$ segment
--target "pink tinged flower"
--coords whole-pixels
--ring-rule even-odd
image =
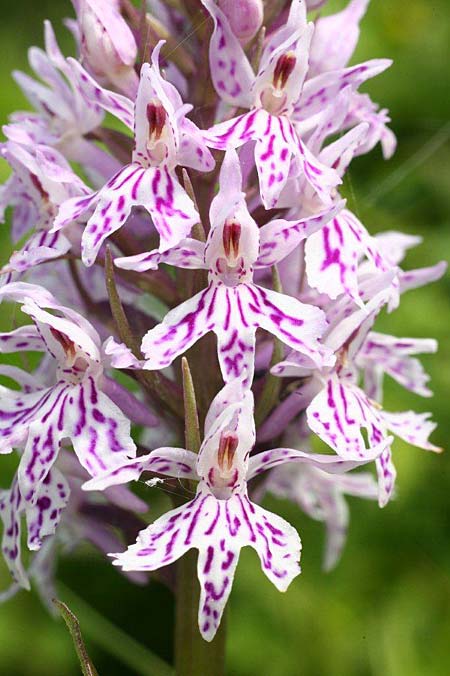
[[[34,47],[29,50],[30,65],[40,80],[35,80],[21,72],[15,72],[14,77],[27,98],[37,111],[36,113],[20,112],[11,116],[10,123],[3,128],[5,134],[10,140],[33,147],[36,143],[54,146],[71,161],[79,162],[88,170],[104,176],[111,175],[111,169],[117,165],[109,154],[84,137],[100,125],[105,114],[94,99],[87,100],[81,96],[73,79],[70,67],[59,49],[51,24],[45,21],[45,52]]]
[[[44,603],[52,610],[52,600],[55,596],[54,580],[56,563],[60,546],[70,544],[71,549],[80,542],[90,541],[103,552],[121,543],[114,533],[114,529],[103,521],[101,509],[114,508],[118,527],[122,516],[131,511],[141,513],[147,512],[147,505],[122,486],[112,487],[103,492],[102,496],[94,495],[92,501],[81,489],[81,484],[88,476],[73,455],[64,450],[58,459],[58,467],[52,467],[38,490],[36,504],[31,504],[23,499],[16,475],[10,490],[0,491],[0,516],[4,525],[2,545],[2,552],[15,581],[9,588],[0,594],[0,602],[6,601],[22,588],[29,589],[29,582],[33,581]],[[22,566],[20,552],[20,538],[23,516],[26,520],[28,549],[34,552],[27,572]],[[93,506],[96,514],[91,516]],[[138,583],[143,581],[136,575]]]
[[[92,265],[104,240],[124,225],[133,207],[142,206],[148,210],[160,235],[160,251],[164,251],[178,244],[190,231],[199,218],[193,202],[179,183],[175,170],[177,166],[181,164],[205,171],[212,169],[214,162],[197,127],[185,117],[190,107],[184,106],[176,89],[161,77],[158,62],[161,43],[153,51],[152,64],[143,64],[134,111],[134,124],[135,144],[131,163],[123,168],[99,191],[86,198],[69,200],[63,204],[56,219],[54,229],[59,229],[86,212],[94,212],[89,218],[82,239],[82,257],[86,265]],[[99,104],[130,126],[133,122],[130,116],[131,102],[125,98],[102,89],[78,66],[80,86],[88,96],[93,88]]]
[[[39,349],[52,357],[56,366],[56,381],[53,385],[27,392],[14,391],[2,386],[2,411],[0,415],[0,452],[9,454],[14,446],[25,446],[18,473],[22,497],[31,504],[36,504],[37,494],[56,458],[62,441],[68,437],[82,466],[92,475],[115,465],[124,458],[135,456],[136,448],[130,436],[130,424],[121,411],[102,391],[102,372],[109,364],[97,333],[83,317],[74,311],[59,305],[53,296],[40,287],[23,283],[13,283],[0,288],[0,297],[21,302],[23,312],[31,317],[35,326],[27,328],[29,335],[21,340],[17,331],[12,335],[4,334],[0,336],[0,349],[10,352],[14,343],[17,350],[24,351]]]
[[[69,197],[87,192],[86,186],[73,171],[63,156],[53,148],[38,145],[32,150],[9,140],[2,148],[2,154],[14,171],[10,184],[16,186],[14,191],[4,189],[4,208],[10,204],[19,212],[14,216],[15,220],[24,213],[23,204],[26,204],[25,213],[33,216],[33,220],[26,218],[27,225],[34,226],[35,230],[27,240],[21,250],[14,252],[0,273],[22,273],[44,261],[57,257],[69,251],[72,243],[61,233],[49,233],[60,204]],[[21,226],[19,234],[24,234]],[[20,197],[20,203],[16,197]]]
[[[382,401],[382,386],[385,373],[390,376],[405,388],[421,396],[428,397],[433,395],[427,384],[430,378],[419,361],[412,356],[421,353],[434,353],[437,349],[437,343],[434,339],[400,338],[371,331],[364,342],[357,356],[357,366],[364,371],[364,388],[370,398],[376,401]]]
[[[213,402],[205,422],[205,437],[198,455],[179,449],[157,449],[148,455],[123,464],[122,471],[120,467],[88,482],[85,489],[96,489],[137,478],[145,470],[180,478],[192,476],[199,481],[196,497],[188,503],[164,515],[140,533],[137,542],[121,554],[115,554],[115,564],[126,570],[150,571],[172,563],[193,547],[199,550],[198,573],[201,589],[199,616],[200,631],[206,640],[211,640],[216,633],[231,587],[241,548],[249,545],[257,551],[264,572],[280,591],[285,591],[292,580],[301,571],[298,564],[301,546],[298,534],[287,522],[251,502],[247,493],[247,481],[265,470],[291,460],[320,465],[331,471],[345,471],[348,466],[342,460],[329,456],[312,455],[291,449],[276,449],[248,458],[255,440],[255,429],[253,417],[253,397],[250,390],[242,390],[240,381],[235,380],[225,386]]]
[[[29,590],[30,582],[21,562],[21,527],[22,517],[26,518],[28,534],[27,543],[29,549],[34,550],[40,549],[44,537],[52,535],[55,531],[62,511],[65,507],[69,498],[69,487],[63,475],[54,467],[49,471],[36,494],[36,501],[32,505],[24,499],[19,480],[16,476],[9,490],[0,491],[0,517],[3,523],[2,552],[7,566],[15,582],[21,587]]]
[[[260,236],[258,227],[248,212],[241,188],[241,171],[236,153],[230,148],[226,154],[220,174],[220,191],[213,201],[210,212],[211,228],[200,266],[209,270],[209,287],[168,313],[161,324],[152,329],[143,337],[142,348],[145,358],[145,369],[158,369],[168,365],[206,333],[213,331],[217,336],[219,361],[224,379],[228,381],[245,373],[247,381],[251,380],[254,368],[255,335],[257,328],[265,329],[290,346],[307,355],[316,363],[324,363],[330,357],[317,341],[326,326],[322,311],[279,293],[258,286],[253,283],[253,266],[257,264],[260,253]],[[322,215],[308,221],[286,222],[276,221],[273,226],[274,239],[269,264],[277,260],[277,248],[281,258],[287,254],[284,237],[277,235],[284,228],[293,248],[307,233],[309,228],[321,227],[326,217]],[[198,259],[198,251],[191,250],[190,244],[183,250],[175,250],[175,262],[181,266],[186,259],[187,267],[192,267]],[[119,266],[145,269],[149,254],[145,254],[131,259],[119,259]],[[270,231],[265,230],[264,243],[270,240]],[[150,254],[150,267],[154,266],[155,254]],[[163,259],[170,263],[170,251]]]
[[[321,374],[316,376],[316,394],[306,409],[308,426],[342,458],[376,460],[379,481],[379,502],[382,507],[386,504],[393,492],[396,472],[391,459],[391,448],[392,437],[387,436],[390,432],[421,448],[438,451],[427,439],[435,426],[427,420],[429,415],[410,412],[395,414],[387,413],[358,386],[358,377],[355,361],[363,343],[382,305],[386,300],[386,294],[382,292],[363,308],[346,318],[331,331],[324,343],[336,351],[336,366],[332,369],[323,370]],[[302,366],[294,355],[274,368],[274,372],[285,375],[306,377],[308,365]]]
[[[348,112],[344,122],[344,128],[351,127],[358,123],[365,122],[370,126],[364,142],[360,144],[355,154],[362,155],[367,153],[380,142],[384,159],[389,160],[396,150],[397,143],[396,136],[387,125],[391,121],[388,109],[380,109],[379,105],[373,102],[367,94],[362,94],[358,92],[354,92],[351,97],[351,101]]]
[[[391,268],[380,252],[376,239],[370,235],[366,229],[353,213],[345,209],[329,222],[319,231],[308,238],[305,247],[305,255],[308,283],[312,287],[334,299],[343,294],[348,296],[361,306],[362,302],[359,288],[361,275],[360,264],[362,258],[367,257],[376,273],[380,274],[388,272]],[[398,281],[394,276],[392,294],[398,293]]]
[[[346,494],[367,499],[376,499],[378,495],[378,489],[377,484],[373,476],[367,472],[335,474],[329,473],[315,466],[306,464],[286,464],[270,472],[263,489],[280,497],[292,500],[310,517],[325,524],[326,530],[326,543],[323,567],[326,571],[330,571],[337,565],[345,544],[349,523],[349,508],[345,498]]]
[[[238,147],[250,141],[255,141],[255,160],[259,178],[262,202],[266,208],[273,208],[288,178],[292,162],[296,161],[307,179],[323,202],[330,202],[330,191],[339,181],[335,172],[322,166],[310,152],[297,135],[290,119],[295,102],[299,98],[308,67],[308,50],[314,25],[306,23],[305,8],[301,0],[292,1],[288,22],[270,37],[262,55],[258,74],[255,75],[239,42],[230,27],[228,20],[218,6],[208,0],[201,0],[214,20],[214,30],[210,44],[210,63],[213,82],[219,96],[227,103],[250,109],[248,113],[216,125],[208,131],[208,140],[213,147],[224,149],[228,146]]]
[[[391,266],[394,270],[398,265],[396,274],[398,278],[398,291],[400,294],[405,292],[425,285],[438,280],[444,275],[447,269],[447,261],[441,261],[433,266],[405,271],[400,266],[408,250],[418,244],[422,241],[420,237],[408,235],[393,231],[389,231],[375,235],[377,246],[383,257]],[[373,273],[373,268],[369,260],[359,267],[361,274]],[[398,305],[399,297],[398,292],[390,299],[389,310],[395,309]]]
[[[311,45],[309,61],[309,77],[330,71],[345,67],[348,63],[357,45],[359,38],[359,23],[366,11],[370,0],[350,0],[346,8],[338,13],[320,18],[316,21]]]
[[[137,56],[137,46],[132,32],[120,13],[120,4],[118,0],[73,0],[73,4],[77,14],[82,56],[91,71],[96,77],[105,78],[130,96],[134,96],[138,86],[138,77],[135,72],[134,67]]]
[[[219,0],[218,5],[228,20],[232,31],[242,44],[249,42],[256,34],[262,25],[264,10],[262,0]]]
[[[292,118],[297,124],[297,129],[302,130],[313,128],[316,121],[320,121],[320,116],[326,108],[345,88],[350,87],[352,91],[356,91],[361,84],[383,72],[392,65],[392,61],[388,59],[374,59],[354,66],[326,72],[306,80],[299,98],[294,107]]]

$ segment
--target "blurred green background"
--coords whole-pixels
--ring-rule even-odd
[[[447,676],[450,672],[450,591],[449,456],[429,454],[396,441],[395,460],[399,474],[397,499],[381,512],[375,504],[351,500],[352,520],[348,544],[338,569],[326,576],[321,570],[323,527],[303,516],[293,505],[268,498],[267,507],[284,515],[301,533],[303,542],[302,575],[294,581],[287,593],[281,596],[262,575],[254,552],[243,551],[229,607],[228,675],[241,676]],[[344,189],[352,207],[371,231],[394,229],[424,236],[424,245],[408,254],[408,267],[431,265],[450,254],[449,54],[450,16],[448,0],[374,0],[364,21],[360,43],[354,61],[387,56],[394,58],[394,67],[367,86],[375,99],[390,109],[399,146],[393,160],[384,162],[378,149],[354,162]],[[89,548],[61,561],[59,575],[64,584],[124,631],[165,658],[171,659],[172,594],[156,582],[143,589],[131,585]],[[445,448],[450,434],[449,400],[450,386],[449,358],[450,293],[448,279],[406,295],[396,313],[382,317],[377,329],[400,336],[438,337],[440,354],[422,358],[431,375],[435,399],[421,400],[391,383],[386,383],[386,408],[393,410],[432,410],[439,427],[432,440]],[[34,593],[22,593],[0,608],[0,674],[7,676],[73,676],[80,673],[65,626],[49,617]],[[26,50],[30,44],[42,44],[42,20],[49,17],[62,35],[61,18],[72,14],[67,0],[27,0],[3,5],[0,39],[2,45],[0,112],[2,123],[9,113],[26,105],[9,72],[17,68],[27,69]],[[123,664],[112,653],[125,647],[105,630],[102,649],[91,632],[89,610],[81,608],[78,617],[85,628],[88,648],[101,676],[131,676],[142,673]],[[0,569],[0,589],[9,585],[3,563]],[[7,234],[1,237],[3,260],[8,254]],[[329,10],[345,6],[342,0],[329,2]],[[0,479],[1,487],[8,484],[9,472]],[[7,176],[7,168],[0,166],[1,180]]]

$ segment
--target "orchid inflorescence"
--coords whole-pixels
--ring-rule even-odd
[[[428,377],[415,355],[437,350],[434,339],[393,337],[372,330],[381,310],[395,311],[404,292],[440,278],[446,265],[404,271],[401,260],[419,238],[392,231],[373,236],[348,208],[339,191],[351,161],[380,144],[387,160],[397,145],[387,113],[358,88],[391,66],[389,59],[376,59],[349,66],[369,0],[351,0],[337,15],[306,17],[324,3],[310,0],[188,0],[149,0],[143,9],[121,0],[73,0],[77,19],[66,22],[76,41],[77,59],[63,56],[50,23],[45,23],[45,50],[32,46],[28,56],[35,78],[18,71],[13,75],[35,111],[14,113],[5,127],[1,154],[13,170],[0,192],[1,210],[12,208],[12,239],[18,247],[1,270],[0,301],[18,303],[27,320],[0,336],[0,352],[42,354],[33,373],[8,363],[0,366],[0,375],[15,383],[1,386],[0,453],[18,453],[18,468],[10,489],[0,491],[3,556],[15,582],[3,598],[35,581],[45,600],[51,598],[57,552],[86,539],[113,557],[113,563],[144,584],[148,573],[175,562],[191,548],[198,549],[199,629],[208,642],[217,632],[243,546],[255,549],[265,575],[283,592],[300,572],[300,538],[292,525],[259,505],[267,492],[292,500],[327,529],[325,568],[334,567],[343,548],[349,519],[345,494],[377,500],[382,507],[393,497],[396,473],[392,458],[393,435],[426,450],[439,451],[428,439],[434,427],[427,413],[385,411],[381,403],[385,374],[418,395],[429,396]],[[173,509],[145,526],[146,504],[123,485],[142,477],[178,482],[178,497]],[[28,569],[21,563],[21,517],[26,517],[27,545],[34,554]],[[199,449],[181,434],[196,424],[197,415],[205,430]],[[186,372],[193,380],[196,396],[186,408]],[[138,540],[124,551],[116,526],[122,524],[125,537]],[[314,435],[324,442],[322,454],[311,450]]]

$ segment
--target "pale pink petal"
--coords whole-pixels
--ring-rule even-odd
[[[389,413],[383,410],[382,418],[389,430],[394,434],[408,443],[423,449],[441,453],[442,449],[436,446],[429,441],[429,437],[436,428],[436,424],[430,419],[431,413],[416,413],[412,411],[407,411],[399,413]]]
[[[400,293],[414,289],[419,288],[432,282],[437,281],[444,275],[447,269],[448,265],[446,261],[442,261],[431,267],[415,269],[417,270],[402,271],[399,276],[400,282]]]
[[[22,273],[44,262],[60,256],[68,252],[71,248],[71,242],[61,233],[49,233],[45,231],[38,231],[32,235],[27,241],[24,247],[19,251],[15,251],[11,256],[7,264],[0,270],[0,274],[12,272]]]
[[[143,472],[149,472],[166,475],[180,479],[197,479],[196,467],[197,455],[181,448],[163,447],[154,450],[149,454],[136,458],[124,460],[121,464],[87,481],[83,486],[83,490],[103,490],[108,487],[133,481],[137,481]]]
[[[205,267],[204,260],[204,253],[205,247],[204,243],[190,238],[185,238],[178,245],[164,252],[157,250],[146,252],[133,256],[123,257],[119,257],[114,260],[114,264],[119,268],[141,272],[144,271],[157,269],[161,263],[187,269],[200,269]]]
[[[373,59],[373,60],[343,69],[321,74],[305,82],[302,93],[295,107],[293,116],[296,121],[300,122],[324,110],[329,103],[345,88],[350,85],[355,89],[368,79],[372,78],[387,69],[393,62],[388,59]]]
[[[239,41],[232,31],[226,17],[217,5],[210,0],[202,0],[202,4],[206,7],[214,21],[214,30],[211,37],[209,50],[210,68],[214,86],[218,94],[223,100],[232,105],[236,105],[247,108],[251,106],[252,100],[250,90],[255,78],[252,68],[245,54]]]
[[[178,163],[182,166],[190,167],[199,171],[208,172],[214,168],[215,164],[214,158],[205,143],[205,139],[202,131],[186,117],[181,121],[180,128],[180,138],[178,152]]]
[[[96,385],[93,378],[87,377],[85,381],[68,392],[68,398],[62,402],[58,415],[58,422],[72,442],[76,454],[83,467],[92,475],[96,475],[118,465],[125,459],[136,455],[136,447],[130,435],[130,421],[124,416],[122,412]]]
[[[308,407],[307,412],[307,419],[310,429],[314,432],[343,458],[350,460],[370,460],[376,458],[387,445],[385,425],[375,405],[370,402],[365,395],[358,387],[340,382],[336,375],[332,375],[327,379],[325,387],[314,399]],[[366,429],[366,439],[362,433],[362,429]]]
[[[365,228],[351,212],[344,210],[318,232],[309,237],[305,245],[306,265],[309,284],[321,293],[326,293],[332,300],[345,293],[359,305],[362,304],[359,287],[358,270],[359,262],[362,256],[366,256],[374,266],[378,272],[382,273],[389,269],[389,265],[384,259],[378,249],[376,239],[371,237]]]
[[[0,333],[0,353],[12,353],[18,351],[36,351],[41,352],[46,350],[45,344],[37,328],[33,325],[25,325],[7,333]]]
[[[432,353],[437,351],[437,344],[435,340],[431,339],[399,338],[374,332],[370,332],[357,357],[358,363],[365,371],[365,378],[370,380],[377,393],[381,393],[382,382],[384,374],[388,374],[405,388],[421,396],[431,396],[433,392],[426,386],[430,378],[419,361],[410,356],[419,353]]]
[[[134,110],[132,101],[127,97],[104,88],[99,85],[80,64],[77,60],[70,58],[67,60],[71,67],[74,80],[78,88],[79,92],[86,100],[91,101],[99,107],[115,116],[125,124],[128,128],[133,129],[134,125]]]
[[[102,32],[107,34],[113,45],[113,47],[123,64],[133,66],[137,55],[137,46],[132,31],[121,15],[116,4],[112,3],[108,0],[81,0],[81,13],[86,9],[82,6],[86,4],[97,19],[102,28]]]
[[[318,19],[315,25],[309,60],[310,67],[309,72],[309,77],[328,71],[345,67],[353,54],[359,38],[359,23],[366,11],[369,0],[351,0],[343,11]]]
[[[30,582],[21,562],[21,516],[24,510],[23,502],[16,478],[13,482],[10,490],[4,490],[0,491],[0,518],[3,522],[2,551],[6,565],[14,580],[19,586],[28,590],[30,589]]]
[[[335,205],[328,208],[320,213],[294,221],[290,221],[283,219],[276,219],[268,223],[260,228],[260,253],[254,267],[268,267],[276,264],[282,260],[293,251],[296,246],[302,241],[319,230],[341,210],[345,204],[345,200]]]
[[[392,458],[392,452],[389,444],[375,460],[378,478],[378,501],[380,507],[385,507],[393,495],[397,473]]]
[[[364,464],[367,461],[353,460],[345,460],[335,455],[315,454],[294,449],[288,448],[277,448],[267,451],[258,453],[250,458],[247,479],[249,480],[258,475],[275,467],[288,463],[299,463],[314,467],[328,473],[339,474],[349,471]]]
[[[183,353],[201,337],[211,330],[215,323],[214,310],[216,302],[216,289],[209,287],[169,312],[165,317],[162,323],[147,332],[142,341],[142,350],[146,359],[145,367],[151,370],[163,368],[171,364],[176,357]]]
[[[34,504],[26,507],[26,517],[28,533],[28,538],[27,542],[29,550],[37,550],[41,548],[43,538],[54,534],[60,519],[62,510],[66,507],[70,493],[69,485],[62,474],[56,468],[52,468],[42,483]]]

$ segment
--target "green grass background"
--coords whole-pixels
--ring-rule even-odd
[[[279,594],[262,575],[254,552],[243,551],[229,607],[228,675],[235,676],[446,676],[450,671],[450,597],[449,456],[429,454],[396,441],[395,460],[399,474],[397,499],[381,512],[376,505],[351,500],[352,520],[348,545],[338,569],[326,576],[320,569],[324,531],[288,503],[270,499],[266,506],[281,514],[299,529],[303,540],[302,575],[294,581],[286,595]],[[394,228],[423,236],[425,244],[408,255],[408,267],[430,265],[450,254],[449,194],[450,170],[449,78],[450,13],[448,0],[374,0],[363,25],[362,37],[354,60],[391,56],[395,66],[367,86],[375,99],[390,108],[400,147],[391,162],[384,162],[378,149],[354,162],[344,188],[351,206],[372,232]],[[156,582],[143,589],[134,587],[87,547],[60,564],[60,577],[64,583],[118,626],[163,657],[170,660],[173,605],[170,593]],[[399,310],[380,319],[379,330],[401,336],[438,337],[440,354],[422,359],[431,373],[435,399],[422,400],[387,382],[385,407],[395,410],[432,410],[439,426],[433,441],[445,448],[450,434],[449,402],[450,382],[449,356],[450,291],[448,279],[404,296]],[[0,608],[0,674],[7,676],[73,676],[80,673],[65,626],[51,619],[33,593],[23,593]],[[30,44],[42,44],[42,20],[50,17],[59,31],[61,18],[72,13],[67,0],[26,0],[4,4],[0,26],[1,54],[0,120],[5,121],[9,112],[24,107],[25,101],[9,76],[13,68],[26,68],[26,50]],[[123,647],[106,635],[111,649],[102,649],[87,631],[87,644],[101,676],[130,676],[144,673],[125,666],[110,653]],[[7,486],[12,466],[10,459],[2,458],[1,486]],[[6,259],[10,242],[5,228],[1,235],[0,256]],[[3,565],[0,569],[0,588],[9,584]],[[2,310],[1,325],[8,326],[7,310]],[[341,8],[344,2],[335,0],[328,7]],[[1,165],[0,176],[3,181],[8,169]],[[155,490],[148,497],[154,501]]]

